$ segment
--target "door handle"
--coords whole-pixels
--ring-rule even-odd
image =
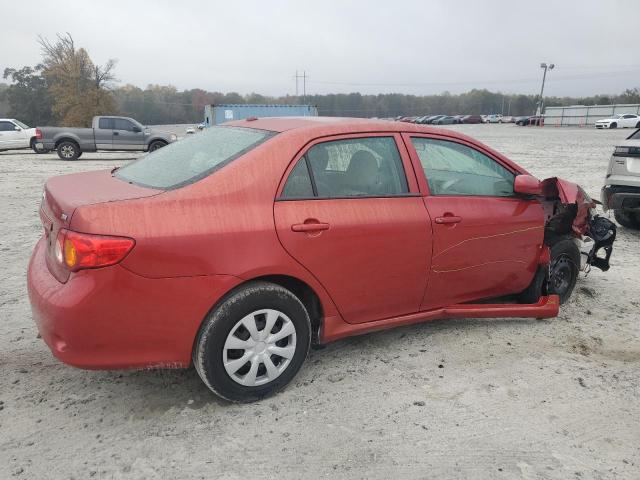
[[[113,133],[114,136],[119,135],[119,132],[115,131]]]
[[[309,223],[295,224],[291,226],[291,230],[295,232],[312,232],[328,230],[330,226],[328,223],[315,222],[317,223]]]
[[[435,218],[435,223],[440,224],[453,224],[461,222],[462,218],[458,216],[450,215],[445,214],[444,216]]]

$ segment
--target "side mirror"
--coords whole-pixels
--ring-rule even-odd
[[[134,125],[132,128],[132,131],[135,133],[139,133],[143,130],[139,127]]]
[[[515,193],[526,195],[542,195],[542,188],[539,180],[532,176],[523,174],[515,177],[513,189]]]
[[[14,130],[17,131],[21,131],[22,129],[22,128],[18,126],[14,126]]]

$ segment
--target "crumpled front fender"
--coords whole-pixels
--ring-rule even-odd
[[[542,181],[541,186],[544,198],[553,201],[555,200],[566,206],[575,205],[576,212],[572,222],[571,229],[576,236],[581,237],[586,233],[589,223],[589,210],[595,207],[597,204],[579,185],[556,177],[552,177]]]

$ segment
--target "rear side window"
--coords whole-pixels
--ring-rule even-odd
[[[98,128],[101,129],[114,129],[114,119],[110,118],[100,118]]]
[[[310,148],[300,160],[288,178],[281,198],[302,198],[299,194],[304,183],[307,194],[309,185],[306,179],[309,178],[315,191],[305,197],[317,196],[323,198],[368,197],[381,197],[408,194],[408,185],[400,156],[394,137],[365,137],[319,143]]]
[[[157,150],[118,170],[115,174],[118,178],[138,185],[161,189],[174,189],[194,182],[205,177],[240,156],[256,147],[274,135],[274,132],[240,127],[211,127],[199,134],[176,142]]]
[[[412,142],[416,150],[428,182],[431,195],[499,196],[513,196],[513,190],[514,174],[486,155],[474,149],[464,145],[448,141],[424,138],[412,138]]]

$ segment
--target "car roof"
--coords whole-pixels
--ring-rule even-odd
[[[270,117],[252,118],[222,123],[222,126],[234,126],[266,130],[275,132],[296,131],[312,134],[316,131],[326,135],[346,133],[375,132],[384,132],[433,133],[468,140],[473,140],[469,137],[452,130],[444,130],[440,128],[404,122],[374,119],[338,117]]]

